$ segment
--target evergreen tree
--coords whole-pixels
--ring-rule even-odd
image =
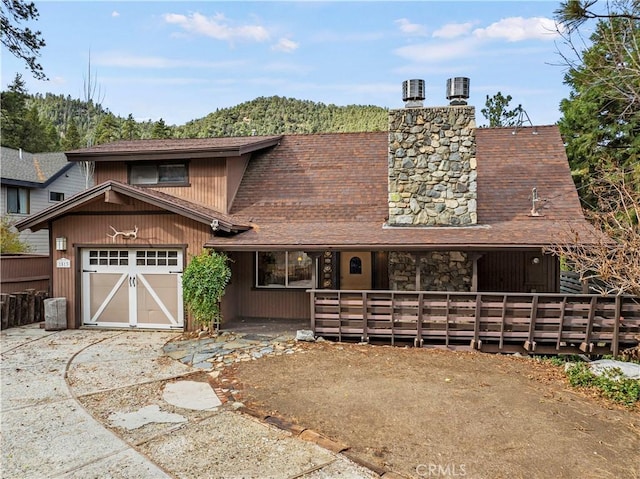
[[[120,126],[117,118],[112,113],[108,113],[100,119],[95,131],[95,138],[94,145],[103,144],[116,141],[120,138]]]
[[[21,133],[20,142],[21,148],[29,152],[34,153],[47,151],[48,148],[46,130],[39,117],[37,107],[33,106],[26,112]]]
[[[493,97],[486,96],[485,108],[481,108],[481,112],[486,119],[489,120],[489,127],[514,126],[523,110],[521,105],[513,109],[509,109],[509,105],[512,99],[512,95],[503,96],[501,92],[497,92]]]
[[[560,108],[563,114],[559,126],[566,144],[568,159],[581,195],[588,205],[595,206],[595,195],[591,185],[597,178],[603,166],[613,169],[637,168],[636,177],[640,178],[639,156],[640,144],[640,3],[628,0],[615,4],[623,10],[609,12],[611,17],[589,16],[587,9],[582,18],[578,14],[582,11],[575,2],[570,2],[573,14],[566,21],[573,19],[572,28],[579,28],[588,18],[598,18],[594,33],[590,37],[591,45],[579,53],[578,57],[569,63],[569,69],[565,77],[565,83],[571,87],[570,97],[561,101]]]
[[[122,126],[121,138],[124,140],[132,140],[140,138],[139,131],[137,124],[134,119],[132,114],[129,114],[127,118],[124,122]]]
[[[164,120],[161,118],[156,122],[154,123],[152,132],[151,133],[151,138],[156,139],[162,139],[171,138],[172,136],[171,128],[165,124]]]
[[[1,110],[1,145],[7,147],[17,149],[22,147],[21,142],[22,142],[24,118],[27,111],[26,103],[27,97],[27,91],[25,87],[25,83],[20,74],[16,74],[13,83],[8,86],[8,91],[3,91],[0,96]]]
[[[36,60],[40,53],[40,49],[46,46],[44,39],[42,39],[40,31],[33,31],[27,27],[22,28],[21,23],[31,20],[37,20],[39,13],[33,1],[28,3],[21,0],[2,0],[0,7],[0,38],[4,46],[16,57],[24,60],[35,78],[40,79],[47,79],[42,67]]]
[[[69,151],[81,148],[82,146],[82,141],[78,130],[76,124],[75,120],[71,119],[68,124],[64,137],[61,143],[62,149],[65,151]]]

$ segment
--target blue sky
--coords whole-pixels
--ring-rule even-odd
[[[164,120],[169,124],[182,124],[216,110],[264,96],[276,95],[339,105],[366,104],[392,108],[402,108],[402,80],[417,78],[426,80],[426,106],[446,105],[445,88],[448,77],[465,76],[471,79],[470,105],[475,105],[478,124],[487,122],[480,112],[486,97],[499,91],[513,96],[512,107],[521,103],[534,124],[553,124],[560,118],[559,101],[569,95],[557,50],[561,43],[552,20],[558,1],[443,2],[429,1],[309,2],[297,1],[171,2],[166,1],[118,2],[65,2],[35,1],[41,17],[30,26],[40,29],[47,44],[39,59],[50,81],[36,81],[22,63],[2,49],[2,86],[4,90],[18,72],[22,73],[30,93],[55,93],[81,98],[90,60],[105,108],[122,117],[131,113],[137,120]]]

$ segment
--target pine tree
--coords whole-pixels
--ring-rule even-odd
[[[172,132],[170,127],[165,124],[164,120],[161,118],[156,122],[154,123],[152,132],[151,133],[151,137],[154,139],[164,139],[172,137]]]
[[[512,95],[503,96],[500,91],[491,97],[486,96],[485,108],[481,108],[481,112],[486,119],[489,120],[489,127],[514,126],[517,121],[519,116],[523,110],[521,105],[513,109],[509,109],[509,105],[512,99]]]
[[[9,85],[7,91],[3,91],[0,96],[1,110],[1,145],[7,147],[17,149],[22,148],[22,134],[24,126],[24,120],[27,110],[26,104],[27,96],[27,91],[25,87],[25,83],[20,74],[16,74],[13,83]]]
[[[66,151],[69,151],[81,148],[82,146],[82,141],[78,130],[76,124],[75,120],[71,119],[68,124],[65,135],[61,143],[62,149]]]
[[[134,119],[132,114],[129,114],[127,118],[124,122],[122,126],[121,138],[124,140],[132,140],[140,138],[139,131],[137,124]]]
[[[115,141],[120,139],[120,126],[117,118],[112,113],[108,113],[100,119],[95,131],[95,140],[94,145],[103,144]]]

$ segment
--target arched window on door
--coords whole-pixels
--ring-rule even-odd
[[[353,256],[350,260],[349,265],[349,270],[350,274],[354,275],[355,274],[362,274],[362,260],[358,257]]]

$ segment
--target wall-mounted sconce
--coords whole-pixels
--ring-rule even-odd
[[[538,257],[534,257],[533,259],[532,257],[531,263],[535,265],[539,264],[540,262],[540,258]]]
[[[55,241],[56,245],[56,250],[59,251],[66,251],[67,249],[67,238],[65,237],[57,237]]]

